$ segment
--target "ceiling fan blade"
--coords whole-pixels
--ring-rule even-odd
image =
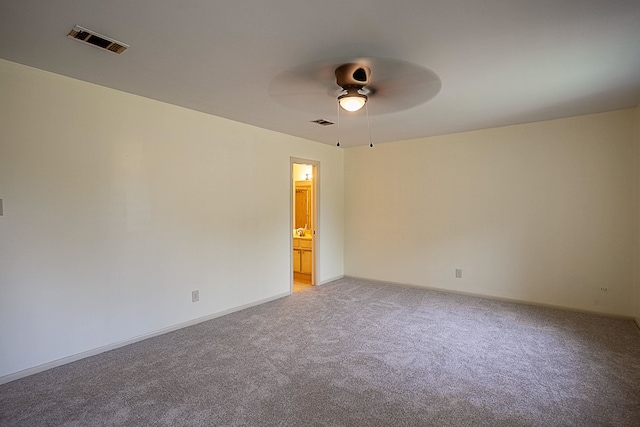
[[[294,110],[325,114],[336,109],[336,99],[342,90],[336,83],[335,70],[342,65],[348,63],[355,63],[367,66],[371,69],[371,83],[363,88],[369,97],[368,108],[371,115],[392,113],[417,106],[433,98],[441,90],[441,81],[434,72],[422,66],[410,62],[387,58],[363,57],[352,57],[316,61],[287,70],[274,77],[269,86],[269,95],[277,102]]]
[[[442,85],[438,75],[426,69],[419,72],[405,74],[401,77],[393,77],[383,80],[377,81],[373,81],[369,88],[372,90],[371,101],[369,107],[370,114],[387,114],[409,109],[427,102],[432,99],[440,92]]]
[[[289,108],[314,113],[323,113],[327,108],[335,106],[337,96],[333,94],[341,88],[335,82],[335,78],[333,64],[326,61],[317,61],[284,71],[276,76],[269,84],[268,93],[275,101]]]

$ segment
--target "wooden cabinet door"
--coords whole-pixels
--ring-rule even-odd
[[[296,272],[300,272],[301,270],[301,251],[297,249],[293,249],[293,271]]]
[[[312,251],[303,250],[299,252],[301,253],[300,269],[301,267],[300,272],[303,273],[307,274],[311,274],[312,268]]]

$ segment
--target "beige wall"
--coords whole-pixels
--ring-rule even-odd
[[[0,196],[5,202],[0,224],[0,378],[19,371],[117,343],[237,307],[288,294],[291,274],[290,157],[320,161],[321,172],[319,261],[318,282],[323,282],[343,275],[343,150],[296,138],[74,80],[0,60]],[[200,302],[191,303],[191,290],[200,290]]]
[[[373,149],[358,147],[345,150],[345,275],[356,276],[620,315],[632,315],[634,311],[634,262],[636,206],[636,155],[634,122],[638,113],[636,109],[378,145]],[[463,278],[455,279],[455,268],[463,269]]]

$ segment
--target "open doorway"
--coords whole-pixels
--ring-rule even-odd
[[[318,201],[318,178],[319,162],[308,160],[291,158],[291,208],[290,212],[291,218],[291,292],[298,292],[310,288],[316,284],[317,259]]]

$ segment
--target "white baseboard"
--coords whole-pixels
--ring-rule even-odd
[[[285,297],[290,295],[290,291],[264,299],[256,301],[202,317],[185,322],[125,340],[103,346],[80,353],[72,355],[30,368],[0,377],[0,385],[60,366],[82,359],[131,344],[197,324],[238,311]]]
[[[318,283],[319,285],[323,285],[337,280],[341,279],[345,277],[344,275],[340,275],[329,279],[323,280]]]
[[[593,314],[615,318],[633,320],[632,316],[583,309],[574,307],[535,302],[523,299],[497,296],[488,294],[477,293],[457,290],[412,284],[403,283],[363,277],[344,275],[345,278],[381,283],[399,286],[403,286],[430,290],[447,293],[463,295],[499,301],[511,302],[521,304],[556,309],[589,314]],[[640,326],[639,320],[635,319],[636,323]]]

